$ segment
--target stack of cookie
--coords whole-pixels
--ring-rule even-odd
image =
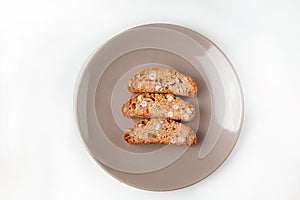
[[[124,138],[129,144],[172,144],[194,146],[197,141],[196,135],[191,128],[178,121],[190,122],[194,119],[195,113],[195,109],[193,105],[186,101],[182,100],[179,96],[194,97],[197,93],[197,87],[195,81],[188,75],[172,70],[164,68],[150,68],[142,71],[138,73],[129,81],[128,90],[133,93],[138,93],[127,102],[123,104],[122,111],[124,116],[132,118],[149,118],[147,119],[136,122],[134,126],[125,131]]]

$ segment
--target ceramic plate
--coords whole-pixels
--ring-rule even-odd
[[[214,44],[204,36],[187,28],[175,25],[165,24],[149,24],[130,29],[117,35],[95,51],[86,62],[78,79],[75,95],[75,115],[81,136],[86,147],[94,159],[110,174],[117,179],[127,184],[141,189],[159,191],[178,189],[196,183],[209,175],[221,165],[231,152],[236,143],[240,133],[243,119],[243,97],[240,83],[231,63],[222,51]],[[171,145],[129,145],[123,139],[123,134],[125,129],[133,126],[135,120],[123,117],[121,110],[122,104],[134,95],[127,91],[127,83],[134,74],[141,70],[153,67],[161,67],[174,69],[189,75],[194,79],[198,87],[198,95],[194,98],[184,98],[195,106],[197,113],[194,121],[186,124],[196,132],[198,141],[196,147],[190,147]]]

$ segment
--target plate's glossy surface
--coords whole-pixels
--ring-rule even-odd
[[[219,48],[206,38],[200,34],[180,26],[165,24],[151,24],[133,28],[117,35],[96,51],[89,59],[79,79],[77,91],[75,95],[76,117],[82,138],[91,155],[106,170],[113,176],[123,182],[136,187],[148,190],[171,190],[181,188],[197,182],[206,177],[222,164],[232,150],[239,136],[243,119],[243,98],[240,84],[232,65]],[[134,121],[123,117],[121,113],[121,105],[132,95],[127,90],[127,82],[137,71],[152,67],[169,67],[189,75],[196,81],[199,91],[195,99],[187,99],[199,110],[193,123],[187,123],[197,134],[199,143],[193,148],[170,145],[163,146],[159,145],[128,145],[123,139],[123,131],[133,125]]]

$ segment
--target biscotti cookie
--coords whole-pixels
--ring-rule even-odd
[[[147,69],[140,72],[135,75],[129,82],[128,89],[130,92],[139,93],[145,92],[154,93],[170,93],[182,96],[193,97],[197,94],[197,87],[195,81],[189,76],[185,74],[177,72],[177,71],[165,68],[150,68],[152,69]]]
[[[189,122],[192,121],[195,115],[195,109],[193,105],[186,101],[182,100],[182,99],[171,94],[146,93],[140,93],[132,98],[127,102],[123,104],[122,111],[124,116],[134,118],[140,117],[145,118],[161,118],[168,119],[181,120]]]
[[[191,128],[187,126],[182,124],[182,123],[171,120],[153,119],[146,119],[148,120],[143,120],[136,122],[134,126],[126,130],[124,135],[124,139],[130,144],[171,144],[182,145],[193,146],[197,143],[197,139],[196,135]]]

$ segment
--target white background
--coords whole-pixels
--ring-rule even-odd
[[[47,0],[6,1],[0,0],[0,199],[60,200],[71,199],[130,199],[201,199],[205,200],[220,199],[266,199],[279,200],[283,199],[296,200],[300,199],[300,72],[300,11],[300,2],[295,0],[275,1],[254,1],[232,0],[223,1],[123,0],[102,1],[98,0]],[[136,189],[119,182],[106,173],[93,161],[83,146],[78,136],[73,119],[72,104],[75,81],[84,61],[93,50],[112,36],[133,26],[154,22],[173,23],[186,26],[204,34],[218,45],[228,56],[234,65],[242,83],[245,97],[245,119],[242,134],[232,154],[218,170],[206,179],[195,185],[177,191],[157,193]]]

